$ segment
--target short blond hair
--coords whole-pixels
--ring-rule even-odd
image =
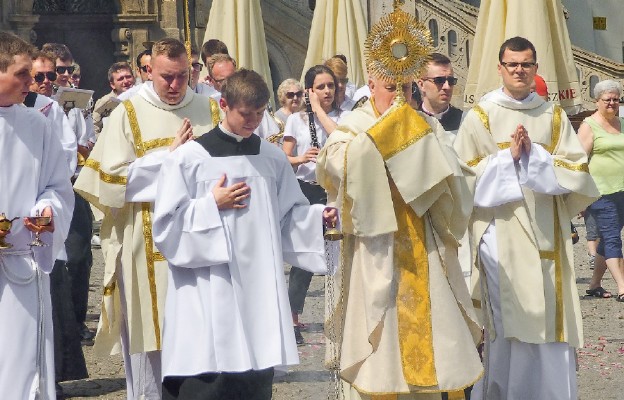
[[[176,39],[170,38],[165,38],[154,43],[152,47],[152,57],[156,57],[164,54],[167,58],[174,59],[186,54],[186,49],[183,43]]]
[[[348,71],[347,64],[340,58],[335,56],[325,61],[324,65],[332,70],[337,79],[342,79],[347,77]]]

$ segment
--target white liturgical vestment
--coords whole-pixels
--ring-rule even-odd
[[[474,255],[479,257],[472,274],[473,298],[483,312],[486,328],[486,376],[474,388],[472,396],[479,399],[517,399],[532,398],[565,399],[576,398],[576,377],[573,348],[583,345],[581,316],[575,278],[570,229],[570,219],[594,200],[598,193],[587,169],[587,158],[565,114],[560,107],[545,102],[533,93],[522,101],[513,99],[499,89],[486,95],[479,104],[467,114],[454,145],[460,157],[476,169],[477,179],[471,230],[473,246],[478,246]],[[532,142],[531,150],[514,163],[510,149],[511,135],[520,123],[524,126]]]
[[[326,270],[322,229],[322,205],[309,205],[283,152],[275,146],[262,140],[257,155],[247,155],[214,157],[198,142],[189,142],[170,154],[164,164],[158,182],[159,190],[155,205],[154,222],[154,241],[169,263],[169,287],[166,301],[163,343],[163,376],[187,376],[210,372],[237,372],[298,364],[298,359],[283,269],[284,261],[322,274]],[[225,186],[244,181],[252,189],[243,209],[218,210],[211,190],[224,174],[228,177]],[[206,136],[225,134],[215,129]]]
[[[54,264],[54,257],[63,245],[70,225],[74,200],[67,163],[58,137],[51,132],[49,121],[37,110],[19,105],[7,107],[0,107],[0,152],[4,167],[0,169],[0,211],[10,219],[17,217],[5,239],[13,247],[0,250],[0,341],[3,347],[0,359],[0,396],[4,399],[55,399],[52,321],[48,276]],[[42,233],[41,238],[49,247],[29,247],[34,237],[23,225],[23,217],[33,215],[49,206],[53,209],[55,233]]]

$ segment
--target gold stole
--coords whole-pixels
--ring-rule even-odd
[[[437,385],[437,378],[435,370],[432,334],[428,255],[425,245],[426,236],[424,222],[403,199],[390,174],[388,177],[398,229],[394,234],[394,264],[399,273],[399,284],[396,298],[399,336],[403,374],[407,384],[428,387]],[[375,144],[385,162],[395,155],[412,145],[432,130],[427,122],[406,104],[387,114],[367,132]]]
[[[155,252],[153,243],[151,213],[151,204],[146,202],[141,203],[142,211],[142,215],[143,233],[145,242],[146,262],[152,308],[152,318],[157,350],[161,350],[161,332],[159,324],[159,315],[157,293],[155,273],[155,262],[166,260],[159,252]],[[130,100],[126,100],[122,103],[126,109],[130,125],[134,140],[134,147],[137,158],[145,155],[146,151],[134,107]]]

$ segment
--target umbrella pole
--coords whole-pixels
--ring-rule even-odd
[[[186,50],[190,68],[189,73],[189,86],[191,85],[192,75],[192,70],[191,72],[192,67],[191,62],[192,64],[191,47],[191,36],[190,19],[189,4],[189,0],[185,0],[183,3],[184,27],[184,42]]]

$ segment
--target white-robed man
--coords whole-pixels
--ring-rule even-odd
[[[500,48],[498,69],[503,81],[503,87],[487,94],[467,115],[460,128],[454,146],[461,158],[475,168],[477,175],[471,231],[477,260],[472,276],[473,298],[483,311],[486,329],[485,378],[474,387],[472,399],[576,399],[577,392],[574,348],[583,345],[581,314],[575,278],[569,220],[599,196],[596,187],[588,173],[587,158],[562,107],[546,102],[530,90],[537,68],[536,52],[532,43],[525,38],[515,37],[504,42]]]
[[[39,111],[21,105],[27,95],[32,79],[30,74],[32,59],[36,49],[11,33],[0,32],[0,153],[5,167],[0,170],[1,193],[0,198],[0,214],[9,219],[17,218],[9,230],[0,230],[0,237],[4,243],[0,249],[0,342],[3,346],[0,362],[0,392],[5,399],[55,399],[52,323],[48,273],[52,270],[55,256],[63,245],[69,226],[74,201],[68,168],[59,139],[51,130],[49,122]],[[38,214],[53,217],[49,226],[37,226],[23,218]],[[41,237],[48,247],[30,247],[34,232],[42,232]]]
[[[274,369],[299,363],[283,269],[283,262],[303,266],[320,273],[326,272],[322,219],[335,220],[336,210],[325,210],[325,205],[309,205],[284,153],[277,147],[253,134],[262,118],[269,99],[269,90],[261,76],[253,71],[241,69],[225,80],[220,103],[225,115],[219,126],[196,140],[182,146],[164,161],[159,178],[154,217],[154,241],[169,263],[169,286],[166,303],[163,343],[163,398],[167,400],[214,399],[243,400],[267,400],[271,398]],[[225,182],[234,183],[230,188],[224,187]]]
[[[457,257],[458,239],[465,232],[472,207],[472,195],[465,176],[473,172],[458,160],[442,127],[435,119],[395,99],[401,90],[406,97],[411,95],[411,77],[404,75],[402,87],[392,77],[398,72],[378,66],[384,65],[379,52],[370,51],[368,56],[370,99],[343,119],[327,140],[317,159],[316,174],[318,183],[327,190],[329,204],[339,207],[344,235],[342,243],[341,268],[327,282],[325,329],[330,340],[327,363],[339,368],[345,400],[366,400],[382,398],[407,400],[420,399],[464,398],[464,390],[479,379],[483,372],[476,346],[482,334]],[[401,26],[401,17],[396,28],[414,32],[420,28],[415,24]],[[417,54],[409,54],[412,66],[425,61]],[[371,46],[378,42],[374,28],[366,41]]]
[[[74,186],[75,190],[104,213],[100,236],[105,259],[104,292],[101,315],[95,342],[96,349],[101,353],[118,353],[123,348],[127,382],[128,398],[160,399],[160,366],[161,334],[167,279],[167,265],[161,253],[154,247],[152,233],[152,206],[156,191],[156,178],[165,155],[180,144],[192,138],[194,132],[200,134],[209,131],[213,126],[209,100],[188,90],[189,64],[184,45],[176,39],[163,39],[153,45],[151,64],[148,68],[153,81],[144,83],[136,95],[125,101],[112,112],[99,139]]]

